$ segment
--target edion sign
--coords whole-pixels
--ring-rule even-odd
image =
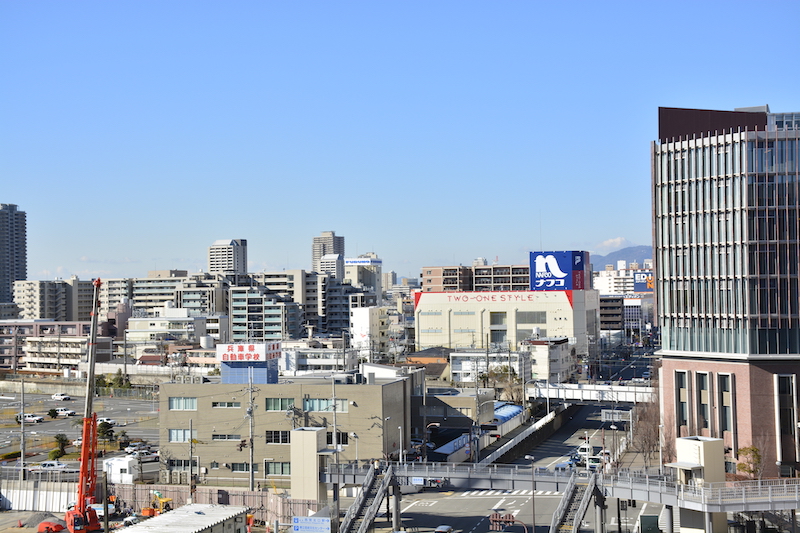
[[[217,360],[221,362],[260,362],[272,359],[279,358],[281,354],[281,342],[255,344],[251,343],[239,344],[225,344],[217,345]]]

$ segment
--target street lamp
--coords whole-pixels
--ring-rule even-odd
[[[356,441],[356,459],[355,457],[356,464],[356,468],[358,468],[359,462],[358,441],[358,435],[354,432],[350,432],[350,437]]]
[[[531,462],[531,475],[532,489],[531,494],[532,516],[532,527],[531,532],[536,533],[535,498],[535,472],[534,463],[535,457],[532,455],[525,455],[525,459],[530,460]]]
[[[615,462],[616,462],[619,452],[617,446],[617,425],[613,424],[609,426],[612,431],[614,432],[612,437],[613,439],[613,445],[614,451],[613,458]]]
[[[663,428],[664,428],[663,424],[659,424],[658,428],[659,430],[659,475],[663,475]]]
[[[403,429],[402,425],[398,426],[399,434],[399,456],[398,458],[400,463],[403,463],[403,451],[404,446],[403,439]]]

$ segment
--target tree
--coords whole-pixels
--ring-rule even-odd
[[[651,466],[653,458],[660,448],[659,442],[660,436],[659,426],[660,422],[660,414],[658,402],[645,402],[637,405],[632,414],[635,418],[635,432],[633,438],[635,448],[642,454],[646,466]]]
[[[48,412],[48,416],[49,416],[53,419],[57,418],[58,417],[58,413],[55,408],[51,408]]]
[[[737,450],[740,460],[737,466],[737,470],[760,480],[763,474],[764,467],[763,458],[760,449],[754,446],[749,446]]]
[[[112,425],[106,422],[103,422],[98,425],[97,431],[99,437],[109,441],[115,440],[114,430]]]
[[[54,436],[54,438],[58,447],[57,449],[62,453],[59,457],[64,455],[66,452],[66,446],[68,446],[70,442],[67,436],[63,433],[59,433]]]
[[[122,369],[118,369],[114,377],[111,382],[111,386],[115,388],[130,388],[130,383],[127,377],[123,374]]]

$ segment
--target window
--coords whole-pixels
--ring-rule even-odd
[[[167,461],[168,465],[168,468],[172,470],[189,470],[190,466],[190,461],[187,459],[171,459]],[[197,461],[192,459],[191,463],[191,467],[197,467]]]
[[[240,408],[242,403],[238,402],[232,402],[234,401],[227,402],[221,401],[223,402],[212,402],[212,408]]]
[[[347,432],[343,432],[337,431],[338,440],[337,443],[339,445],[349,445],[349,435]],[[333,445],[333,433],[328,431],[327,436],[327,445]]]
[[[294,403],[294,398],[266,398],[266,411],[285,411],[293,407]]]
[[[516,311],[516,319],[518,324],[546,324],[546,311]]]
[[[233,434],[212,434],[212,441],[241,441],[241,435]]]
[[[330,399],[323,399],[303,398],[303,410],[307,412],[312,412],[333,411],[332,407],[332,403]],[[336,399],[336,412],[348,412],[348,403],[346,399]]]
[[[215,461],[212,461],[210,464],[210,468],[213,469],[219,469],[219,463]]]
[[[249,463],[231,463],[231,470],[234,472],[248,472],[250,471],[249,467]],[[258,472],[258,465],[254,463],[253,468],[253,472]]]
[[[169,397],[168,406],[169,410],[197,410],[197,398],[179,397]]]
[[[269,462],[265,461],[265,474],[270,475],[291,475],[291,470],[289,462]]]
[[[290,444],[290,431],[272,431],[268,430],[266,433],[266,444]]]
[[[189,442],[190,438],[190,429],[169,429],[169,442]],[[197,430],[191,430],[191,438],[196,440],[197,436]]]

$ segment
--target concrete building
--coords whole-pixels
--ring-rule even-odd
[[[337,280],[342,280],[344,275],[344,260],[342,255],[338,254],[326,254],[319,259],[317,272],[321,274],[325,274]]]
[[[25,356],[23,360],[25,369],[29,371],[40,373],[64,374],[70,370],[70,377],[77,377],[81,361],[86,359],[88,350],[88,333],[89,323],[52,323],[44,328],[38,328],[40,335],[25,336],[24,347]],[[95,356],[96,362],[106,362],[111,360],[113,351],[113,338],[98,335]]]
[[[551,383],[560,383],[568,381],[575,377],[578,372],[578,360],[574,349],[566,337],[559,338],[538,338],[525,341],[520,349],[528,352],[531,366],[531,377],[525,379],[544,380]]]
[[[175,308],[172,304],[168,304],[156,311],[155,317],[133,317],[129,319],[125,336],[126,341],[132,344],[155,341],[167,341],[171,342],[180,341],[190,343],[199,343],[199,339],[206,335],[205,319],[201,317],[189,316],[188,310],[183,308]]]
[[[26,224],[26,213],[19,210],[17,204],[0,204],[0,302],[5,303],[13,302],[13,282],[20,280],[25,280],[27,276],[27,247]]]
[[[232,240],[217,240],[208,248],[208,270],[210,273],[233,274],[247,274],[248,270],[247,263],[247,239],[234,239]]]
[[[383,289],[382,261],[375,253],[369,253],[360,255],[356,258],[346,258],[344,261],[344,282],[367,292],[375,293],[378,305],[382,302]]]
[[[59,321],[90,321],[93,302],[93,281],[82,281],[76,276],[71,276],[68,280],[58,279],[50,281],[36,281],[24,280],[14,282],[14,301],[21,310],[20,319],[47,319]]]
[[[230,323],[231,327],[230,340],[237,343],[250,342],[279,341],[288,338],[298,338],[301,330],[301,312],[298,304],[285,299],[263,287],[233,287],[229,288],[230,314]]]
[[[190,462],[208,477],[245,480],[250,476],[250,445],[254,456],[253,472],[256,479],[263,485],[271,480],[287,479],[291,472],[291,434],[293,429],[304,427],[326,427],[328,445],[332,447],[335,405],[337,442],[341,447],[339,458],[341,462],[365,461],[397,455],[400,449],[409,447],[411,435],[411,396],[423,394],[424,372],[420,371],[399,375],[392,377],[380,377],[371,372],[358,384],[341,375],[333,385],[330,375],[298,377],[283,383],[257,385],[256,390],[248,391],[246,384],[162,384],[160,391],[160,449],[167,471],[188,471]],[[252,424],[246,415],[253,412]]]
[[[800,196],[795,190],[800,179],[800,113],[771,113],[767,106],[726,111],[660,108],[658,140],[651,145],[655,276],[658,321],[661,328],[662,364],[659,383],[665,438],[701,436],[723,439],[728,473],[735,470],[739,449],[755,445],[763,455],[764,476],[796,475],[800,451],[798,380],[800,373],[800,283],[798,279]]]
[[[521,380],[521,383],[531,379],[531,359],[528,352],[489,351],[481,350],[457,350],[450,354],[450,362],[451,380],[457,387],[475,387],[477,378],[479,385],[483,382],[486,387],[491,381],[485,380],[488,374],[501,368],[505,369],[512,368],[512,380]]]
[[[39,347],[35,344],[27,345],[28,338],[37,339],[42,343],[49,343],[47,347],[42,345],[43,350],[53,356],[47,355],[48,362],[58,363],[58,339],[78,338],[83,339],[84,343],[81,354],[85,355],[85,342],[89,332],[89,322],[59,322],[48,320],[26,320],[14,319],[12,320],[0,320],[0,368],[15,370],[24,368],[26,350],[31,349],[32,355]],[[67,340],[64,344],[74,347],[71,340]]]
[[[371,362],[378,362],[374,360],[378,354],[384,354],[390,351],[390,330],[389,307],[367,307],[351,308],[350,331],[351,344],[361,360]]]
[[[312,251],[312,271],[322,273],[320,262],[323,256],[331,254],[345,256],[345,238],[342,236],[336,236],[334,231],[323,231],[320,236],[313,238]]]
[[[590,290],[569,291],[466,292],[462,293],[417,293],[415,313],[417,350],[438,346],[453,348],[477,348],[484,349],[488,346],[498,346],[515,352],[522,342],[532,338],[537,331],[540,336],[569,338],[579,358],[589,357],[599,333],[599,298],[596,291]]]

